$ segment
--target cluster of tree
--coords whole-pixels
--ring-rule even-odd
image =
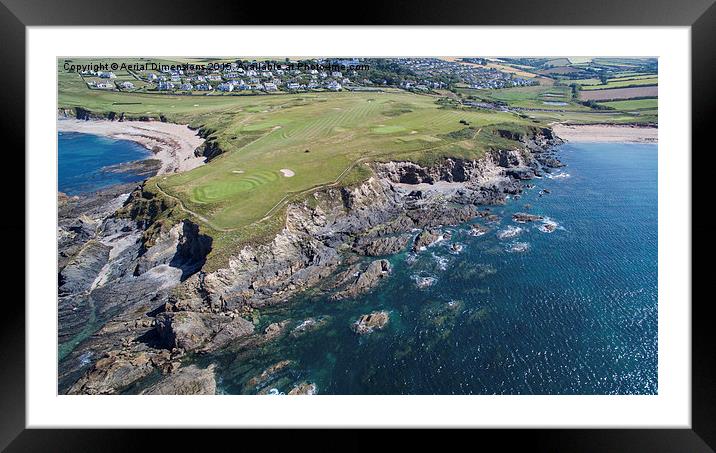
[[[580,104],[581,104],[595,110],[616,110],[612,107],[600,104],[593,100],[584,100],[586,101],[581,101]]]
[[[398,85],[404,81],[416,81],[417,77],[415,73],[409,68],[393,60],[387,59],[379,58],[366,60],[362,63],[368,64],[371,68],[366,71],[362,71],[359,77],[367,79],[376,84]]]
[[[502,58],[500,59],[510,64],[528,66],[532,67],[537,68],[543,67],[551,59],[545,58]]]

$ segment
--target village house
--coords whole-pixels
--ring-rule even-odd
[[[121,83],[120,86],[122,89],[132,89],[134,88],[134,84],[133,83],[128,81],[125,81]]]
[[[197,84],[195,88],[198,91],[211,91],[214,89],[213,88],[210,84],[206,83],[201,83],[203,84]]]
[[[116,75],[112,72],[99,72],[98,75],[101,78],[107,78],[112,79],[116,78]]]
[[[342,88],[341,84],[334,80],[333,79],[326,87],[329,89],[335,91],[340,91]]]
[[[184,83],[179,86],[180,90],[187,91],[192,91],[193,89],[193,85],[190,83]]]
[[[175,86],[174,84],[175,83],[162,81],[157,85],[157,89],[161,91],[166,91],[173,90]]]
[[[230,92],[234,90],[234,84],[230,83],[222,83],[217,86],[217,88],[218,90],[224,92]]]
[[[277,89],[278,89],[276,84],[272,82],[266,82],[265,84],[264,82],[264,87],[265,91],[277,91]]]

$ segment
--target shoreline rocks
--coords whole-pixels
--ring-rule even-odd
[[[384,329],[389,320],[389,315],[387,311],[378,311],[363,315],[352,325],[352,328],[357,334],[362,335],[368,334],[376,330]]]

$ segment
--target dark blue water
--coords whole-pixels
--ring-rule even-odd
[[[407,252],[391,257],[395,271],[377,290],[354,301],[329,302],[326,298],[305,296],[290,308],[263,312],[259,328],[275,320],[290,319],[293,327],[308,317],[329,316],[323,327],[298,337],[288,337],[251,352],[229,352],[202,360],[218,363],[219,387],[225,393],[254,393],[274,388],[274,392],[288,392],[296,383],[305,380],[316,383],[322,394],[656,394],[657,382],[657,145],[617,144],[570,144],[562,146],[560,156],[568,166],[554,173],[557,177],[533,180],[537,187],[505,206],[492,208],[503,220],[482,237],[469,236],[467,225],[451,228],[453,238],[414,255]],[[354,335],[349,326],[360,314],[387,309],[391,317],[386,329],[363,336]],[[540,230],[544,223],[519,224],[512,221],[511,213],[525,211],[546,216],[559,226],[551,234]],[[284,358],[292,364],[259,387],[246,385],[247,380]],[[500,239],[496,234],[510,227],[523,228],[516,237]],[[416,277],[433,277],[436,283],[421,290],[415,283]],[[465,245],[461,254],[451,254],[448,245],[455,242]],[[539,197],[541,188],[552,192]]]
[[[114,172],[102,171],[105,167],[121,163],[145,159],[152,153],[144,147],[134,142],[125,140],[117,140],[96,135],[67,132],[60,132],[58,136],[58,190],[69,195],[91,192],[117,184],[141,181],[147,177],[129,172]]]

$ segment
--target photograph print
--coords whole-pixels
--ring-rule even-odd
[[[348,57],[215,57],[57,58],[57,136],[58,394],[66,395],[654,395],[658,394],[657,201],[658,57],[560,56]]]

